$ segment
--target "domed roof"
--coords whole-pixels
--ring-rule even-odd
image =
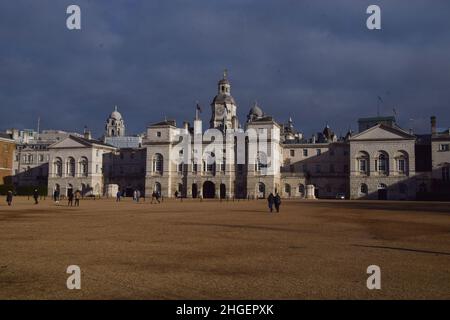
[[[249,113],[249,115],[253,115],[259,118],[263,116],[264,114],[261,108],[255,103],[253,107],[251,109]]]
[[[115,106],[115,110],[111,113],[110,118],[114,119],[115,120],[122,120],[122,116],[117,110],[117,106]]]
[[[219,94],[214,97],[212,104],[221,104],[225,103],[232,104],[236,105],[234,98],[230,95],[224,94]]]

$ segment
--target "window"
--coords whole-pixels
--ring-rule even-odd
[[[157,137],[161,137],[161,133],[159,130],[156,134]]]
[[[364,195],[368,194],[368,188],[366,184],[361,184],[360,187],[360,194],[366,194]]]
[[[360,159],[359,162],[359,171],[362,173],[366,173],[367,171],[367,160],[365,159]]]
[[[442,180],[446,181],[450,181],[450,167],[447,166],[442,168]]]
[[[163,173],[163,157],[160,153],[155,154],[155,155],[153,159],[153,172],[161,174]]]
[[[83,157],[80,161],[80,175],[83,177],[87,177],[88,175],[88,162],[87,158]]]
[[[44,160],[44,155],[40,154],[39,157],[39,162],[43,162]]]
[[[321,155],[321,149],[316,149],[316,153],[318,157],[319,156]]]
[[[308,156],[308,149],[303,149],[303,156],[306,157]]]
[[[290,156],[293,157],[295,156],[295,150],[290,150]]]
[[[258,152],[256,162],[257,160],[256,167],[256,171],[261,172],[262,172],[264,175],[268,166],[267,162],[267,158],[266,154],[262,152]]]
[[[54,170],[55,176],[60,177],[62,177],[62,170],[63,170],[62,166],[63,166],[61,158],[56,158],[54,162]]]
[[[68,176],[73,177],[75,176],[75,159],[71,157],[67,159],[67,169],[66,171]]]
[[[450,151],[450,144],[440,144],[439,147],[439,151],[446,152],[446,151]]]
[[[398,167],[398,172],[400,173],[404,173],[406,172],[406,168],[405,159],[398,159],[397,163]]]
[[[378,158],[378,172],[381,174],[386,174],[389,172],[388,165],[388,157],[383,153],[381,153]]]

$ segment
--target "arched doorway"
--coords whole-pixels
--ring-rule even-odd
[[[263,199],[265,198],[265,184],[261,182],[259,182],[258,187],[258,198]]]
[[[384,184],[379,184],[378,187],[378,200],[387,200],[388,198],[388,193],[387,186]]]
[[[214,183],[210,181],[205,181],[203,185],[203,198],[215,198],[215,185]]]
[[[162,193],[161,188],[162,190],[161,185],[159,182],[155,182],[154,189],[154,191],[160,194],[161,195]]]
[[[193,198],[197,198],[198,196],[198,188],[196,183],[192,184],[192,196]]]
[[[225,199],[226,197],[226,185],[222,183],[220,186],[220,197],[221,199]]]

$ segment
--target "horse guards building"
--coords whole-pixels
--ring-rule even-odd
[[[51,196],[56,189],[63,196],[78,190],[85,196],[115,196],[118,190],[129,197],[136,190],[149,197],[155,190],[165,197],[208,198],[266,198],[270,192],[278,193],[284,198],[332,198],[398,200],[448,200],[450,196],[450,129],[438,129],[436,117],[431,117],[431,133],[420,135],[404,130],[397,125],[394,117],[359,118],[359,129],[357,133],[350,132],[339,138],[328,125],[322,131],[307,139],[295,128],[291,118],[284,124],[278,123],[255,103],[250,110],[243,127],[237,116],[237,105],[231,93],[231,85],[225,74],[218,84],[218,92],[211,104],[212,113],[208,131],[203,130],[203,123],[198,116],[201,109],[197,104],[194,120],[177,127],[175,120],[166,120],[150,125],[142,135],[126,135],[124,119],[116,108],[107,119],[104,136],[94,140],[86,128],[83,134],[52,130],[37,131],[11,129],[0,135],[0,169],[4,189],[11,188],[25,192],[37,188]]]

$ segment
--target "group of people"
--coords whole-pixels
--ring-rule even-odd
[[[267,199],[268,201],[268,205],[270,212],[273,212],[273,207],[275,207],[277,213],[278,211],[279,213],[281,202],[281,198],[277,192],[275,196],[274,197],[273,193],[270,193]]]

